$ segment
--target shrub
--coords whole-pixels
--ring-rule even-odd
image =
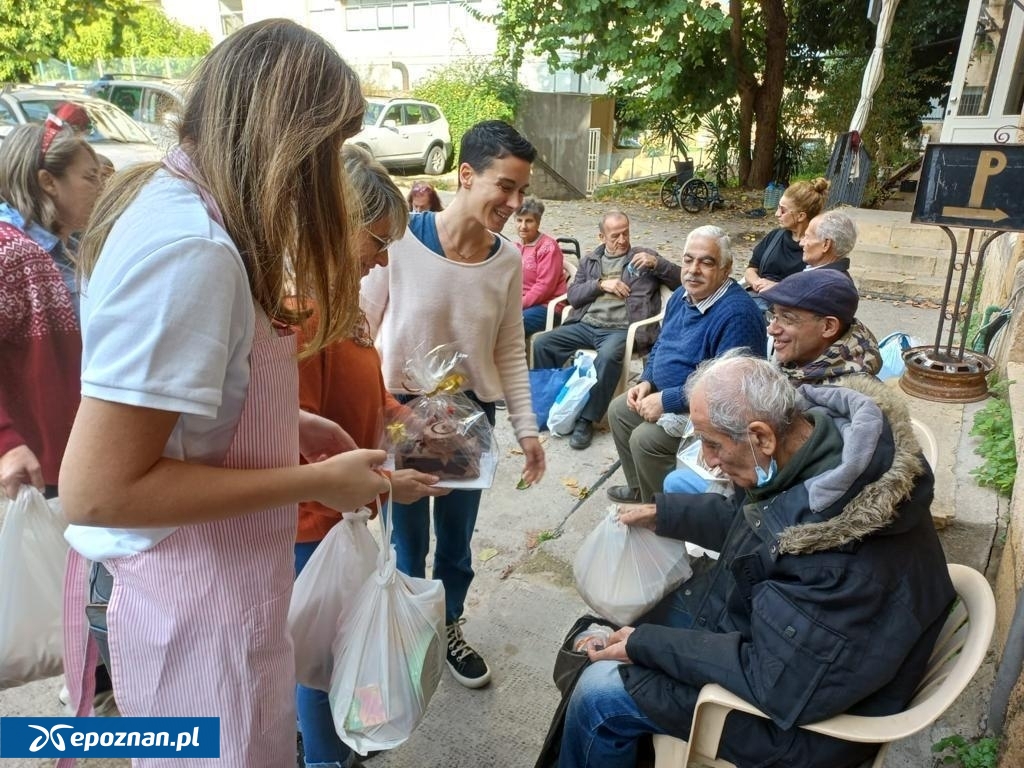
[[[1012,494],[1017,465],[1012,416],[1008,396],[1008,382],[1003,381],[993,385],[991,389],[993,397],[989,401],[975,416],[970,434],[982,438],[975,451],[984,458],[984,463],[970,472],[977,478],[980,485],[992,487],[1002,494],[1008,497]]]
[[[463,59],[432,71],[412,90],[415,97],[438,104],[443,111],[450,127],[451,138],[457,155],[462,135],[473,125],[481,121],[496,119],[513,123],[519,103],[520,89],[513,74],[508,68],[493,60]]]

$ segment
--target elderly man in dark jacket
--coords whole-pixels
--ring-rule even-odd
[[[565,324],[551,331],[533,336],[533,361],[537,368],[558,368],[579,349],[596,349],[595,369],[597,380],[570,436],[570,447],[581,450],[589,446],[593,436],[593,424],[602,419],[613,396],[624,364],[627,329],[630,324],[653,317],[661,311],[661,286],[665,285],[675,291],[681,284],[681,267],[665,259],[652,249],[631,246],[629,220],[622,211],[612,210],[603,215],[599,228],[600,247],[582,258],[577,273],[568,287],[568,300],[573,308]],[[658,326],[650,325],[638,330],[636,342],[642,354],[649,350],[657,338]]]
[[[635,764],[636,738],[645,733],[665,733],[687,739],[697,694],[704,683],[716,682],[762,709],[770,721],[735,712],[727,719],[719,756],[741,767],[787,765],[808,768],[853,768],[872,755],[877,746],[843,742],[794,727],[842,713],[880,716],[902,710],[912,697],[955,595],[929,513],[934,479],[918,448],[906,410],[895,392],[863,376],[848,387],[792,387],[785,375],[765,360],[728,355],[702,366],[688,381],[692,417],[709,465],[720,466],[738,489],[731,500],[714,494],[657,496],[655,504],[633,507],[621,513],[624,523],[650,526],[660,535],[689,540],[722,553],[717,565],[668,596],[636,626],[619,629],[581,677],[568,705],[559,768],[622,768]]]

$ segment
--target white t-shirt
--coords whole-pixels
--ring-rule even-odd
[[[231,443],[249,385],[249,361],[256,314],[242,259],[225,230],[209,217],[200,199],[188,184],[160,170],[114,225],[82,296],[83,362],[82,395],[106,401],[170,411],[181,414],[162,455],[194,463],[220,465]],[[101,561],[147,550],[172,533],[176,528],[120,529],[70,525],[64,535],[71,546],[88,559]]]

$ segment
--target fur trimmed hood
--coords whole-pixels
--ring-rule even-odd
[[[780,553],[805,554],[832,549],[857,541],[888,527],[898,520],[902,503],[908,499],[919,477],[928,471],[905,403],[897,390],[868,377],[850,377],[843,380],[842,386],[802,386],[798,390],[809,410],[823,410],[833,419],[843,438],[842,460],[838,467],[807,480],[804,485],[811,514],[827,517],[823,521],[793,525],[782,530],[778,537]],[[863,486],[835,515],[827,511],[849,494],[875,458],[876,448],[886,429],[886,422],[891,429],[895,450],[892,463],[879,478]]]

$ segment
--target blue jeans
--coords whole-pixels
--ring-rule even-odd
[[[674,470],[666,476],[663,485],[663,493],[707,493],[710,483],[688,467],[683,467]]]
[[[636,765],[638,737],[650,733],[665,733],[662,729],[640,711],[633,699],[626,691],[618,670],[620,663],[611,661],[598,661],[583,671],[572,694],[566,714],[558,768],[622,768]]]
[[[319,690],[296,685],[296,701],[299,729],[303,738],[304,761],[307,768],[342,768],[352,753],[351,749],[341,741],[336,732],[327,693]],[[295,565],[296,577],[302,571],[320,542],[295,543]]]
[[[471,541],[478,513],[482,490],[451,490],[447,496],[433,498],[435,547],[432,577],[441,581],[445,589],[446,624],[452,623],[462,617],[466,597],[473,578]],[[392,527],[392,543],[396,549],[398,569],[409,576],[424,578],[427,555],[430,543],[430,497],[409,504],[391,503],[390,508],[390,523]],[[492,427],[495,422],[495,405],[479,401],[470,391],[465,393],[481,407]],[[398,396],[399,401],[406,402],[412,397]]]
[[[526,339],[536,333],[544,330],[546,324],[547,312],[547,304],[541,304],[526,308],[522,312]]]
[[[445,592],[446,625],[452,623],[462,616],[466,596],[473,578],[471,541],[477,517],[482,492],[478,490],[453,490],[449,495],[433,498],[434,508],[433,522],[436,540],[432,576],[443,583]],[[426,559],[430,542],[430,498],[424,498],[412,504],[393,503],[391,507],[392,541],[396,551],[398,569],[409,576],[424,578]]]

